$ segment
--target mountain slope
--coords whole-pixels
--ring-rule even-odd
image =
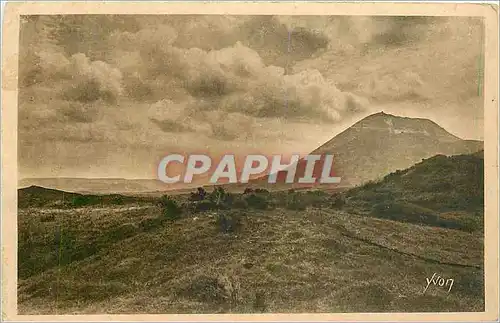
[[[473,153],[483,149],[483,142],[472,140],[463,140],[451,134],[435,123],[427,119],[400,117],[381,112],[369,116],[359,121],[310,153],[312,155],[322,155],[333,154],[334,158],[331,175],[341,177],[340,186],[354,186],[372,180],[378,179],[391,172],[409,167],[422,160],[438,154],[451,155]],[[298,163],[295,182],[304,174],[306,163],[302,158]],[[283,171],[278,173],[278,183],[284,183],[287,174]],[[318,178],[321,172],[322,163],[318,163],[314,170],[314,176]],[[269,176],[264,176],[252,183],[264,185]]]
[[[355,205],[375,216],[396,220],[442,226],[464,227],[468,230],[478,230],[482,225],[482,216],[484,212],[484,158],[481,152],[472,154],[451,156],[437,155],[421,162],[407,169],[389,174],[378,182],[369,182],[362,186],[351,189],[346,194],[351,205]]]
[[[293,313],[399,312],[484,311],[483,254],[482,235],[460,231],[375,218],[330,208],[298,210],[280,208],[263,210],[249,209],[241,210],[240,224],[231,232],[222,231],[217,219],[221,212],[240,212],[235,210],[183,214],[180,219],[157,221],[163,217],[161,209],[153,204],[141,204],[137,208],[109,207],[49,210],[41,209],[24,209],[19,210],[18,285],[19,314],[121,314],[140,313],[147,314],[184,313]],[[424,296],[425,277],[430,278],[434,272],[457,281],[450,293],[446,288],[432,285]]]
[[[423,119],[400,117],[381,112],[366,117],[315,150],[310,154],[324,154],[331,153],[335,155],[333,164],[336,172],[346,181],[356,184],[375,179],[398,169],[404,169],[424,159],[438,154],[453,155],[477,152],[483,148],[482,141],[463,140],[451,134],[435,123],[427,119]]]

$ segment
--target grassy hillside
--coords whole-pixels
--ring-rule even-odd
[[[141,202],[153,200],[151,198],[143,197],[127,196],[119,194],[107,194],[103,195],[89,194],[84,194],[69,192],[37,186],[31,186],[18,190],[18,208],[42,207],[49,208],[61,208],[89,206],[119,205],[132,203],[141,201]]]
[[[484,160],[481,152],[475,154],[451,156],[438,155],[423,161],[405,170],[397,171],[386,176],[380,182],[371,182],[351,190],[346,194],[350,203],[375,216],[391,218],[397,220],[460,228],[471,230],[481,229],[484,210]]]
[[[296,312],[409,311],[481,311],[483,307],[482,236],[455,230],[441,229],[354,215],[340,210],[309,208],[303,211],[286,209],[237,211],[208,211],[196,216],[184,216],[177,220],[156,220],[162,211],[154,205],[139,209],[83,209],[57,213],[53,222],[39,222],[36,213],[21,213],[19,308],[21,313],[150,313]],[[424,294],[425,279],[436,273],[456,280],[452,293],[434,286]],[[234,227],[221,225],[220,214],[239,219]]]
[[[187,195],[166,196],[153,200],[138,199],[130,203],[71,206],[32,206],[19,209],[19,266],[19,310],[21,314],[104,313],[222,313],[289,312],[363,312],[484,311],[483,256],[483,226],[474,227],[471,223],[482,218],[482,155],[476,154],[468,156],[436,156],[405,170],[390,174],[378,183],[370,183],[343,193],[320,191],[293,191],[269,192],[264,189],[231,194],[216,188],[212,192],[197,191]],[[432,284],[424,294],[426,280],[434,274],[455,281],[452,291]],[[29,195],[20,195],[21,203],[34,204],[21,200]]]

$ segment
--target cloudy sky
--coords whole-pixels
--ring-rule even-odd
[[[308,153],[364,116],[380,111],[405,116],[430,118],[452,133],[464,139],[483,139],[483,112],[481,76],[482,56],[482,23],[478,18],[423,17],[315,16],[134,16],[79,15],[75,16],[26,16],[21,21],[19,79],[19,177],[103,177],[154,178],[158,160],[168,153],[210,152],[213,156],[225,153]]]

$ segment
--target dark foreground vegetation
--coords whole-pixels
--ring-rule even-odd
[[[482,261],[483,227],[483,162],[481,154],[449,157],[436,156],[405,170],[393,173],[378,181],[345,191],[332,192],[319,190],[270,192],[264,189],[248,188],[239,193],[229,193],[219,186],[208,190],[201,187],[186,195],[164,196],[157,198],[144,198],[115,195],[85,195],[33,187],[19,191],[19,306],[22,313],[203,313],[230,312],[346,312],[389,311],[482,311],[484,306]],[[434,286],[423,294],[427,281],[435,272],[456,280],[451,293]]]

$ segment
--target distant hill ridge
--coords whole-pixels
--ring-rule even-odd
[[[48,187],[61,190],[82,193],[96,193],[100,194],[119,193],[149,192],[158,191],[162,191],[172,189],[172,187],[155,179],[136,179],[114,178],[80,178],[59,177],[55,178],[30,178],[22,179],[17,186],[21,188],[32,186]]]
[[[339,186],[353,186],[383,177],[387,174],[399,169],[405,169],[425,159],[439,154],[448,156],[453,155],[474,153],[483,149],[483,142],[474,140],[463,140],[451,134],[430,119],[402,117],[379,112],[360,120],[310,153],[321,155],[334,154],[333,169],[332,174],[343,178]],[[118,193],[122,194],[129,193],[166,191],[176,189],[176,185],[167,185],[155,179],[134,179],[112,178],[89,179],[85,178],[32,178],[19,181],[19,188],[34,185],[82,193],[97,193],[101,194]],[[301,159],[298,164],[295,179],[295,183],[304,175],[306,162]],[[249,186],[267,186],[268,177],[264,176],[250,181]],[[285,182],[286,172],[279,172],[277,184]],[[319,177],[321,170],[321,164],[315,168],[314,176]]]
[[[111,204],[118,205],[140,201],[147,201],[147,198],[136,196],[126,196],[119,194],[83,194],[33,185],[28,187],[18,189],[18,208],[41,207],[77,207],[89,205],[100,205],[102,206]]]

